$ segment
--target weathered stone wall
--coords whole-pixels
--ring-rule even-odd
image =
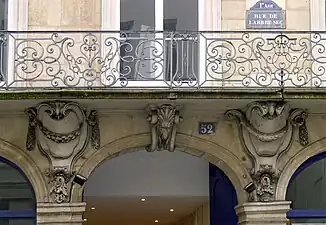
[[[40,0],[28,0],[28,23],[29,29],[36,30],[43,30],[48,29],[52,30],[59,29],[61,30],[66,29],[100,29],[101,25],[101,0],[48,0],[44,1]]]
[[[244,149],[247,147],[241,143],[240,138],[241,135],[235,122],[227,120],[224,114],[213,111],[206,111],[201,113],[195,112],[188,112],[185,107],[180,113],[184,120],[177,126],[176,145],[176,150],[183,151],[197,156],[216,164],[228,175],[234,184],[242,201],[246,201],[246,192],[242,189],[251,180],[249,172],[254,168],[253,162]],[[97,150],[89,146],[83,156],[76,163],[73,169],[79,172],[86,177],[95,169],[98,164],[105,160],[129,152],[127,151],[143,150],[151,144],[151,134],[150,125],[147,119],[148,114],[145,109],[120,111],[117,109],[100,113],[99,119],[101,143],[101,147]],[[324,141],[326,132],[322,124],[326,124],[326,116],[309,114],[307,121],[307,126],[309,142],[304,148],[300,142],[297,128],[294,128],[293,141],[288,151],[277,159],[276,167],[280,170],[281,176],[280,186],[278,190],[277,199],[284,200],[287,183],[292,174],[303,161],[311,156],[323,151],[325,145]],[[0,138],[7,147],[6,154],[13,154],[14,150],[10,151],[10,145],[16,151],[20,151],[29,158],[32,163],[28,165],[24,165],[24,169],[30,167],[42,173],[37,176],[43,176],[43,181],[49,180],[45,175],[45,171],[50,168],[49,160],[36,149],[29,151],[26,150],[26,136],[28,132],[28,117],[22,112],[17,112],[18,114],[7,115],[3,113],[0,117]],[[198,134],[198,122],[217,122],[216,134],[204,136]],[[20,165],[19,155],[9,159]],[[44,198],[48,198],[43,194],[38,195]],[[75,199],[79,198],[77,192]],[[35,176],[27,171],[30,176]],[[49,183],[47,189],[51,188]],[[85,107],[88,108],[86,103]]]
[[[217,115],[213,112],[208,114],[196,115],[189,113],[181,114],[183,121],[178,127],[178,132],[176,142],[176,150],[195,155],[218,165],[230,178],[233,182],[237,183],[237,189],[240,193],[242,201],[246,200],[245,194],[241,188],[248,183],[250,178],[245,168],[251,166],[250,162],[243,151],[239,138],[233,138],[237,136],[237,131],[229,121],[225,121],[224,115]],[[143,150],[151,144],[150,127],[147,117],[147,110],[140,110],[120,113],[112,112],[106,112],[99,117],[99,122],[101,134],[101,149],[97,150],[90,147],[75,165],[74,170],[78,171],[81,170],[81,174],[87,177],[91,171],[103,160],[123,154],[127,153],[128,151]],[[45,171],[51,167],[47,158],[36,149],[31,151],[26,151],[26,136],[28,132],[28,117],[23,112],[19,112],[18,115],[0,115],[0,122],[1,126],[0,133],[1,139],[16,146],[22,151],[31,157],[41,172],[44,180],[49,180],[45,175]],[[215,135],[201,136],[198,133],[198,121],[217,122],[217,129]],[[95,155],[95,160],[88,161]],[[89,163],[91,167],[83,165]],[[233,169],[229,165],[235,165]],[[48,187],[50,190],[50,183]]]
[[[27,1],[18,2],[19,9],[27,8],[28,18],[28,28],[36,30],[49,29],[99,29],[102,27],[115,29],[119,18],[115,15],[116,7],[114,1],[105,1],[102,5],[102,0],[48,0],[44,1],[40,0],[28,0],[28,7],[24,5]],[[256,3],[256,0],[206,0],[204,7],[205,20],[202,29],[215,30],[219,29],[224,30],[245,30],[245,23],[246,11]],[[311,0],[276,0],[275,2],[286,11],[286,26],[287,30],[308,30],[313,27],[312,23],[313,19],[312,12],[318,12],[319,9],[312,9],[311,7],[318,7],[318,5],[313,5]],[[109,13],[111,7],[114,13]],[[106,6],[107,10],[101,8]],[[100,15],[106,11],[105,15]],[[101,24],[103,20],[106,24]],[[22,13],[20,10],[18,14]]]

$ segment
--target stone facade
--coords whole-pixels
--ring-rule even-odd
[[[260,209],[264,212],[271,206],[271,214],[278,207],[285,207],[284,212],[289,208],[289,204],[284,204],[287,184],[294,171],[309,157],[323,151],[325,133],[320,125],[326,123],[324,116],[310,115],[309,109],[293,108],[291,103],[272,101],[249,102],[245,108],[228,110],[223,113],[211,109],[200,112],[184,110],[190,107],[188,101],[183,105],[167,103],[151,104],[146,107],[131,109],[125,106],[105,111],[94,107],[89,107],[90,101],[86,100],[81,104],[76,101],[49,100],[34,102],[35,105],[23,111],[7,114],[3,113],[0,118],[1,130],[1,155],[20,166],[32,183],[39,203],[39,224],[51,224],[51,218],[46,218],[61,210],[68,213],[61,216],[63,221],[72,221],[72,224],[79,224],[84,206],[82,203],[82,186],[71,181],[78,174],[86,178],[103,161],[131,151],[147,149],[149,151],[161,150],[174,151],[182,151],[202,158],[215,164],[226,173],[236,188],[239,202],[238,215],[242,218],[248,218],[239,224],[249,224],[252,212],[258,213]],[[209,121],[217,123],[216,135],[208,136],[198,135],[198,122]],[[251,182],[255,184],[256,190],[249,192],[244,189]],[[114,100],[97,100],[99,105],[112,102]],[[275,217],[261,220],[262,225]],[[160,124],[153,130],[153,120]],[[286,220],[284,213],[284,218],[279,220],[279,224]],[[67,152],[66,149],[74,149],[74,152]],[[248,145],[247,139],[255,144]],[[314,129],[318,123],[319,130]],[[277,205],[270,205],[273,201]],[[80,120],[76,120],[76,114]]]
[[[81,29],[101,29],[101,1],[97,0],[60,0],[50,1],[28,0],[28,28],[31,30],[45,30],[49,29],[56,30],[62,30],[66,29],[70,30]]]
[[[325,132],[326,123],[325,112],[317,106],[324,100],[316,103],[302,97],[301,102],[292,99],[283,101],[280,96],[274,98],[257,94],[240,93],[237,97],[211,98],[204,92],[197,96],[169,98],[169,91],[159,98],[150,93],[142,99],[133,94],[122,97],[97,97],[80,99],[77,95],[62,97],[59,90],[53,98],[40,97],[14,101],[0,100],[3,107],[0,111],[0,155],[18,165],[24,172],[34,187],[38,204],[37,208],[38,224],[66,224],[77,225],[82,224],[82,214],[85,208],[82,198],[83,187],[74,181],[77,175],[86,180],[99,164],[105,160],[136,150],[159,151],[180,151],[197,156],[218,166],[229,177],[237,192],[239,205],[236,209],[240,225],[261,224],[287,224],[286,214],[291,204],[285,200],[286,191],[290,179],[294,172],[306,159],[323,151],[326,145]],[[17,23],[14,27],[24,30],[97,30],[105,28],[116,30],[117,24],[115,10],[118,1],[100,0],[15,0]],[[232,31],[245,29],[245,12],[257,1],[249,0],[207,0],[204,5],[205,17],[204,29],[213,30],[219,29]],[[321,5],[311,2],[316,0],[277,0],[278,4],[287,11],[287,30],[309,30],[315,27],[323,27],[317,19],[312,20],[312,12]],[[215,135],[203,136],[198,133],[198,122],[215,122],[217,126]],[[249,190],[250,185],[254,185],[257,189]],[[27,16],[27,25],[23,15]]]
[[[115,14],[118,7],[118,0],[84,0],[80,1],[64,0],[47,1],[33,0],[23,0],[21,1],[13,0],[13,18],[18,17],[18,24],[12,28],[27,30],[27,29],[36,30],[58,30],[91,29],[89,30],[104,28],[110,30],[118,29],[118,22],[119,14]],[[202,30],[218,30],[218,29],[231,31],[238,30],[245,30],[245,21],[246,11],[255,4],[256,0],[207,0],[203,2],[204,16],[205,14]],[[320,30],[324,29],[325,23],[321,21],[323,17],[316,16],[316,13],[325,15],[319,9],[324,7],[324,1],[320,0],[313,1],[311,0],[276,0],[275,2],[287,12],[287,22],[286,24],[287,30],[308,30],[312,29],[316,30]]]

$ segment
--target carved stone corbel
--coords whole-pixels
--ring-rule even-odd
[[[26,149],[32,151],[37,147],[43,155],[47,157],[51,167],[46,171],[51,187],[50,194],[54,203],[61,203],[70,201],[71,180],[74,175],[72,169],[74,164],[84,153],[90,142],[94,149],[100,148],[100,136],[97,112],[93,110],[88,111],[76,103],[65,101],[49,101],[27,109],[25,111],[29,119],[29,124],[26,143]]]
[[[59,203],[69,202],[71,186],[72,184],[71,180],[73,176],[73,175],[69,170],[67,167],[55,167],[50,170],[46,171],[46,175],[49,179],[49,181],[51,184],[50,194],[54,202]]]
[[[263,202],[267,202],[274,199],[275,192],[276,186],[279,176],[279,174],[275,170],[272,165],[260,165],[260,166],[256,172],[252,174],[252,178],[256,186],[256,198],[250,200],[256,200],[256,199]]]
[[[268,101],[264,102],[256,102],[249,104],[244,112],[240,110],[230,110],[225,113],[229,120],[235,120],[238,125],[240,140],[247,154],[252,161],[253,165],[252,168],[247,168],[249,169],[256,187],[256,195],[249,200],[266,201],[271,201],[275,199],[275,190],[277,181],[279,176],[279,172],[277,166],[277,161],[278,157],[289,149],[293,141],[293,137],[295,132],[295,128],[299,127],[299,135],[298,140],[301,145],[305,146],[309,143],[308,138],[308,133],[306,125],[307,114],[305,110],[301,109],[297,109],[291,110],[286,102],[279,102]]]
[[[151,132],[151,145],[147,147],[147,152],[159,151],[163,150],[174,151],[175,145],[175,141],[177,129],[177,125],[183,120],[179,115],[179,110],[174,106],[168,104],[164,104],[159,106],[150,106],[148,110],[149,112],[148,120],[150,124]]]

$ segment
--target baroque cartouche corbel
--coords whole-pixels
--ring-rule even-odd
[[[174,106],[167,104],[156,106],[149,106],[149,115],[147,120],[149,121],[151,130],[151,145],[147,147],[147,151],[151,152],[156,151],[166,150],[170,151],[174,151],[175,145],[175,141],[177,129],[177,125],[182,121],[182,119],[179,114],[179,110]]]
[[[53,201],[57,203],[69,202],[70,198],[71,180],[73,177],[72,169],[75,163],[84,153],[89,143],[95,149],[100,148],[100,135],[97,111],[93,110],[88,111],[77,103],[66,101],[48,101],[27,109],[25,111],[28,116],[29,120],[28,130],[26,144],[26,149],[30,151],[38,148],[42,154],[48,158],[51,167],[46,171],[51,186],[50,195]]]
[[[308,138],[308,133],[306,125],[307,114],[305,110],[301,109],[295,109],[291,110],[286,102],[279,102],[267,101],[265,102],[255,102],[248,105],[245,111],[237,110],[230,110],[226,112],[226,115],[229,120],[235,120],[238,126],[240,140],[247,154],[251,159],[253,164],[252,168],[248,168],[256,187],[256,193],[254,197],[251,196],[250,200],[261,201],[271,201],[275,199],[275,194],[276,184],[279,176],[279,172],[276,164],[278,157],[289,149],[292,144],[296,126],[299,130],[299,134],[298,138],[299,142],[302,146],[306,146],[309,143]]]

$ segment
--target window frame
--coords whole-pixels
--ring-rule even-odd
[[[326,11],[325,13],[326,7],[326,0],[312,0],[314,1],[310,1],[310,18],[311,24],[310,24],[312,32],[313,31],[322,31],[326,29]],[[324,10],[319,10],[322,9]],[[319,16],[316,16],[317,15]]]
[[[221,14],[221,0],[198,0],[198,31],[206,31],[213,30],[215,31],[221,29],[221,23],[222,19]],[[105,38],[109,36],[112,37],[119,38],[120,24],[120,0],[102,0],[101,5],[101,29],[104,31],[113,31],[117,33],[113,35],[111,34],[102,35],[102,43],[104,42]],[[159,33],[164,30],[164,0],[152,0],[155,1],[155,31],[159,31],[155,35],[155,39],[159,39],[159,41],[155,41],[157,45],[160,45],[160,41],[161,39],[163,41],[163,33]],[[199,50],[198,59],[199,64],[197,77],[199,82],[196,86],[201,85],[205,82],[205,78],[206,74],[205,70],[206,66],[206,62],[205,58],[206,54],[205,43],[205,39],[203,35],[199,34],[199,42],[198,46]],[[164,73],[154,77],[158,77],[157,80],[151,81],[128,81],[128,87],[134,88],[141,87],[148,87],[163,88],[167,87],[164,77]],[[207,11],[212,9],[212,6],[216,6],[216,12],[211,13],[207,13]],[[120,83],[118,82],[112,87],[121,87]],[[188,83],[180,86],[189,87]],[[102,44],[102,50],[106,47]],[[104,50],[102,54],[105,55],[105,50]],[[217,21],[212,21],[216,19],[217,16]],[[117,80],[119,78],[116,76]]]
[[[325,210],[321,210],[297,209],[292,209],[287,212],[287,218],[291,220],[292,219],[326,219],[326,208]],[[306,169],[315,163],[321,160],[326,159],[326,151],[311,157],[301,164],[298,169],[294,172],[288,184],[287,191],[289,190],[289,187],[292,182],[296,178]]]
[[[5,56],[6,62],[5,61],[6,69],[3,80],[0,81],[0,87],[8,88],[12,83],[15,79],[15,72],[14,68],[15,64],[15,44],[14,35],[16,36],[19,34],[11,34],[12,31],[28,31],[28,0],[7,0],[7,8],[8,6],[7,13],[7,34],[6,32],[7,40],[7,48],[5,52]]]
[[[19,219],[33,219],[35,225],[37,224],[37,202],[36,198],[35,191],[31,183],[27,177],[24,173],[17,165],[10,161],[0,156],[0,162],[5,164],[9,166],[13,169],[20,173],[33,193],[33,197],[32,199],[34,202],[32,209],[18,210],[0,210],[0,220],[7,219],[14,219],[12,220]]]

